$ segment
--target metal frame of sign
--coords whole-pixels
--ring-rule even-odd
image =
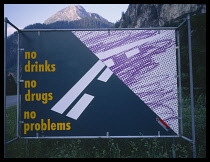
[[[111,28],[89,29],[19,29],[6,18],[5,17],[4,23],[5,21],[4,42],[4,154],[6,158],[6,145],[20,138],[23,139],[61,139],[90,138],[169,138],[180,137],[192,143],[193,147],[193,156],[195,159],[196,155],[195,132],[194,108],[193,82],[192,61],[192,51],[191,38],[191,34],[190,15],[188,14],[185,20],[177,27],[163,27],[141,28]],[[36,136],[38,137],[20,137],[20,132],[19,127],[21,123],[20,122],[20,101],[21,95],[19,94],[20,86],[19,87],[20,82],[24,81],[20,80],[19,73],[20,69],[19,64],[19,55],[21,50],[24,50],[19,48],[20,41],[19,34],[21,32],[28,32],[37,31],[35,32],[43,31],[47,32],[56,31],[106,31],[115,31],[117,30],[175,30],[176,34],[177,50],[177,56],[178,90],[178,98],[179,104],[178,108],[179,112],[179,134],[177,135],[162,135],[158,134],[153,136],[109,136],[109,132],[108,132],[103,136],[48,136],[42,137]],[[18,31],[18,38],[17,61],[17,129],[17,133],[15,138],[9,141],[6,141],[6,54],[7,33],[7,24],[9,24],[13,27]],[[187,22],[188,26],[188,47],[189,59],[190,81],[190,87],[191,109],[191,118],[192,126],[191,124],[192,130],[192,139],[189,138],[184,136],[183,134],[182,99],[182,95],[181,74],[181,70],[180,47],[180,41],[179,32],[180,28]]]

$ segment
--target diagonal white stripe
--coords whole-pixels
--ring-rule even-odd
[[[102,52],[97,53],[96,56],[100,59],[105,59],[112,56],[116,54],[118,54],[125,51],[126,50],[133,48],[142,44],[146,42],[147,42],[157,39],[158,37],[162,37],[166,35],[168,33],[166,32],[164,33],[160,34],[162,35],[158,34],[156,35],[148,38],[139,40],[129,44],[124,45],[123,47],[121,46],[117,47],[113,49],[112,49]],[[111,39],[110,41],[112,41]]]
[[[103,73],[98,77],[98,80],[105,82],[107,82],[109,78],[110,78],[113,73],[108,67],[107,67]]]
[[[91,82],[96,76],[103,68],[105,65],[102,61],[98,60],[95,64],[80,80],[64,95],[64,96],[50,109],[54,111],[62,114],[70,105]]]
[[[128,58],[135,55],[139,53],[139,49],[138,48],[134,48],[134,49],[125,53]]]
[[[110,59],[107,60],[102,62],[108,67],[112,67],[111,66],[115,65],[114,61]]]
[[[78,119],[78,118],[81,114],[83,112],[93,99],[95,97],[93,96],[88,94],[84,94],[81,98],[69,112],[66,116],[67,116],[76,120]]]

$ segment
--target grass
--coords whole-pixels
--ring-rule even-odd
[[[23,139],[19,139],[7,145],[7,152],[6,157],[9,158],[77,158],[172,158],[172,138],[163,138],[141,139],[112,139],[107,139],[33,139],[29,140]],[[197,97],[195,97],[195,115],[196,137],[196,144],[197,158],[206,158],[206,95],[200,95]],[[181,138],[175,138],[175,150],[177,158],[192,158],[192,144],[189,142]],[[16,106],[13,106],[9,108],[8,107],[6,116],[7,120],[7,127],[6,136],[8,141],[16,137]],[[191,123],[190,100],[188,96],[183,99],[183,114],[184,122],[183,120],[184,134],[186,137],[191,138]]]

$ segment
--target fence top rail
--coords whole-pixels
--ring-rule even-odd
[[[177,27],[152,27],[136,28],[92,28],[76,29],[20,29],[10,22],[6,16],[4,21],[9,24],[13,27],[19,32],[30,32],[43,31],[47,32],[48,30],[48,32],[53,31],[108,31],[125,30],[176,30],[180,28],[184,23],[185,21],[182,23]]]
[[[176,27],[153,27],[149,28],[95,28],[79,29],[20,29],[20,32],[31,32],[42,31],[46,32],[57,31],[109,31],[124,30],[175,30],[178,28]]]

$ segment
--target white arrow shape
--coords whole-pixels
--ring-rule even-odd
[[[103,68],[105,65],[102,61],[98,60],[93,66],[78,82],[62,97],[51,109],[52,110],[61,114],[69,107],[72,103],[83,91],[91,82]]]

